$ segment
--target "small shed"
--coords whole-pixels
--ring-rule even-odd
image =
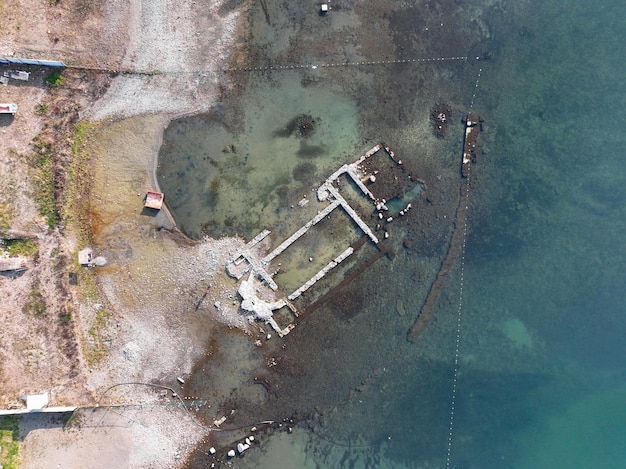
[[[164,197],[163,193],[152,191],[147,191],[144,203],[145,207],[154,209],[159,210],[162,208]]]
[[[53,67],[67,67],[64,63],[59,61],[43,60],[22,58],[8,57],[0,57],[0,64],[9,65],[33,65]]]
[[[88,266],[92,264],[93,260],[93,252],[92,248],[86,248],[78,252],[78,258],[79,264],[83,265],[84,266]]]

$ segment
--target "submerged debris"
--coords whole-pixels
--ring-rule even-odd
[[[444,138],[447,133],[448,125],[452,117],[451,111],[448,105],[444,103],[436,103],[431,110],[431,119],[433,123],[433,132],[436,137],[440,138]]]
[[[470,165],[477,163],[478,159],[476,151],[476,147],[477,135],[482,129],[483,120],[477,115],[473,114],[469,114],[462,120],[465,124],[464,142],[462,164],[461,172],[463,177],[467,177],[469,175]]]
[[[417,318],[407,335],[408,341],[415,342],[430,320],[440,293],[445,283],[447,276],[455,262],[462,253],[464,248],[466,225],[466,214],[468,207],[467,194],[468,183],[466,179],[466,184],[461,184],[457,208],[455,214],[454,227],[447,251],[434,281],[431,286],[425,301]],[[482,129],[482,119],[474,114],[468,114],[463,120],[465,124],[464,143],[461,174],[463,178],[468,178],[470,166],[476,162],[476,141],[477,135]],[[401,311],[397,304],[397,312]]]
[[[274,132],[274,136],[281,137],[289,137],[293,135],[302,138],[309,138],[315,133],[319,119],[307,114],[303,114],[296,116],[289,121],[285,127]]]

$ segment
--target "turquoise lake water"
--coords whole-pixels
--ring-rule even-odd
[[[174,202],[174,215],[198,235],[209,222],[227,235],[231,229],[249,239],[269,224],[285,224],[283,233],[289,233],[289,201],[382,138],[425,180],[433,204],[420,200],[415,221],[404,227],[390,244],[398,254],[395,261],[379,260],[337,299],[326,304],[285,338],[284,362],[291,365],[277,380],[282,393],[238,395],[251,421],[315,409],[322,417],[292,432],[258,437],[262,443],[236,462],[236,467],[579,468],[626,468],[626,242],[626,179],[625,175],[626,123],[626,4],[620,1],[528,1],[514,2],[443,2],[364,3],[357,8],[340,1],[326,20],[296,3],[269,4],[270,25],[256,12],[252,38],[258,63],[321,63],[355,59],[371,60],[389,44],[389,58],[470,55],[460,63],[357,67],[247,75],[244,92],[208,120],[172,124],[188,142],[190,158],[211,158],[222,173],[234,178],[233,186],[220,187],[220,197],[233,205]],[[485,119],[485,130],[479,135],[480,159],[471,172],[466,248],[449,275],[430,323],[414,345],[405,340],[443,257],[458,192],[462,126],[459,119],[471,109]],[[434,138],[430,129],[429,109],[437,100],[449,103],[454,119],[444,140]],[[309,143],[277,132],[299,115],[310,115],[321,123]],[[197,131],[185,133],[185,126],[205,129],[218,150],[194,157],[192,148],[202,146]],[[176,171],[185,171],[162,155],[160,176],[177,190]],[[358,25],[380,35],[372,46],[363,36],[342,34]],[[207,388],[214,377],[207,370],[205,382],[198,373],[198,388]],[[225,158],[232,143],[240,150],[235,158]],[[174,154],[181,143],[166,134]],[[238,213],[230,224],[223,224],[225,213]],[[198,458],[193,464],[204,468],[211,460]],[[253,201],[250,213],[242,209],[244,199]],[[211,206],[199,217],[190,216],[203,206]],[[255,182],[242,192],[240,181]],[[211,179],[197,176],[206,187]],[[231,106],[240,117],[228,116]]]

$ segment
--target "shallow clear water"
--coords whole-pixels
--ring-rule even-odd
[[[390,57],[450,56],[454,50],[492,59],[457,63],[378,66],[250,75],[242,100],[245,126],[229,133],[215,121],[207,124],[214,159],[236,137],[239,157],[228,154],[217,165],[226,172],[227,162],[248,155],[235,172],[251,191],[223,190],[211,211],[201,202],[173,202],[176,217],[194,234],[210,219],[222,224],[227,212],[246,220],[234,224],[248,239],[269,224],[283,224],[290,206],[275,198],[276,187],[286,185],[297,202],[304,189],[369,148],[372,141],[386,140],[426,183],[412,218],[390,241],[397,258],[379,260],[341,293],[321,307],[287,337],[281,357],[287,365],[280,370],[261,370],[281,385],[281,393],[259,395],[249,418],[268,414],[278,418],[314,408],[322,414],[311,423],[312,430],[267,437],[237,464],[243,467],[303,467],[421,467],[498,468],[618,468],[626,466],[623,436],[626,432],[626,283],[623,271],[626,186],[622,162],[626,140],[624,4],[617,2],[473,2],[460,6],[438,1],[425,10],[418,4],[364,3],[355,11],[342,3],[332,26],[302,18],[310,13],[298,2],[270,10],[271,29],[258,11],[255,29],[265,62],[322,62],[360,55],[370,61],[383,45]],[[406,341],[407,330],[413,324],[443,257],[458,194],[462,128],[459,120],[471,107],[486,120],[479,138],[480,158],[473,170],[468,213],[468,238],[461,271],[460,259],[450,273],[429,324],[415,345]],[[274,136],[291,118],[304,113],[320,119],[321,125],[310,141],[325,148],[313,158],[315,178],[297,181],[292,177],[302,139]],[[429,109],[440,99],[451,105],[454,119],[444,140],[436,139],[430,130]],[[341,28],[357,25],[377,34],[375,44],[362,35],[340,35]],[[452,432],[450,439],[456,343],[459,309],[461,320]],[[191,159],[193,147],[200,146],[198,125],[185,133]],[[301,25],[297,35],[289,29],[290,23]],[[391,41],[385,26],[399,34]],[[199,185],[209,180],[198,173]]]
[[[316,183],[321,183],[346,156],[354,154],[356,133],[356,110],[351,102],[333,90],[332,86],[321,89],[304,89],[296,72],[283,72],[270,83],[265,80],[259,80],[251,84],[244,103],[242,121],[228,127],[221,118],[224,112],[235,114],[229,110],[216,110],[213,115],[193,117],[173,122],[166,131],[160,155],[158,172],[159,182],[164,192],[172,195],[168,199],[178,223],[186,233],[197,238],[203,235],[218,236],[238,234],[250,239],[265,228],[271,229],[290,217],[289,210]],[[314,127],[310,136],[302,137],[294,120],[301,116],[305,120],[311,120]],[[240,116],[226,116],[238,120]]]

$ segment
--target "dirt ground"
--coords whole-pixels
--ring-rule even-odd
[[[105,407],[77,411],[69,421],[54,414],[40,414],[31,416],[20,425],[20,433],[25,439],[22,467],[37,469],[86,467],[174,467],[182,461],[182,456],[200,439],[205,437],[207,433],[179,410],[174,408],[160,408],[155,412],[155,406],[144,404],[121,409]],[[166,427],[162,422],[163,418],[167,418],[170,422]]]
[[[88,87],[75,83],[70,91],[53,93],[43,82],[48,71],[41,68],[29,68],[31,75],[29,82],[11,81],[9,85],[1,87],[1,101],[18,103],[19,109],[15,117],[4,115],[0,118],[3,145],[0,151],[0,176],[3,182],[3,189],[0,196],[0,208],[2,212],[2,233],[35,238],[40,248],[28,264],[29,270],[15,277],[6,272],[0,283],[3,300],[0,306],[0,317],[5,325],[0,336],[1,380],[0,404],[4,407],[20,406],[18,399],[21,394],[51,390],[60,403],[71,401],[85,402],[89,400],[89,390],[79,370],[82,366],[82,357],[76,352],[77,342],[71,321],[60,321],[58,315],[68,301],[66,280],[60,274],[76,246],[75,235],[49,230],[45,219],[40,214],[34,199],[33,174],[28,155],[33,152],[32,141],[56,115],[50,117],[36,110],[38,106],[72,102],[81,107],[89,106],[94,96],[86,93]],[[53,50],[67,44],[77,44],[74,38],[59,33],[68,30],[77,31],[67,25],[67,12],[72,11],[70,3],[55,11],[42,2],[21,2],[3,1],[1,5],[3,17],[0,57],[23,56],[56,59],[60,54]],[[36,318],[24,314],[25,305],[38,291],[43,297],[45,311]],[[60,30],[58,35],[44,28],[48,22]],[[64,340],[68,348],[63,352],[57,345]],[[51,50],[46,56],[38,51]],[[2,71],[15,68],[4,66]],[[65,20],[54,21],[59,16]],[[120,44],[119,56],[123,49]]]
[[[93,405],[105,388],[120,381],[171,382],[189,372],[193,361],[201,355],[214,318],[233,327],[246,327],[246,322],[228,307],[230,292],[222,286],[221,267],[241,239],[192,243],[171,230],[168,217],[142,211],[142,195],[155,185],[153,173],[162,130],[172,117],[209,109],[224,85],[219,74],[237,40],[242,7],[231,8],[216,1],[201,5],[194,2],[119,0],[104,3],[85,0],[42,1],[38,0],[0,0],[0,57],[24,57],[62,61],[71,66],[63,72],[65,83],[53,89],[43,82],[50,70],[32,68],[29,82],[11,81],[8,86],[0,86],[0,101],[19,104],[16,116],[0,116],[1,147],[0,152],[0,231],[4,237],[34,238],[39,246],[23,273],[3,273],[0,280],[0,408],[22,408],[21,395],[49,391],[52,405]],[[78,425],[70,433],[42,425],[31,429],[23,419],[23,467],[109,467],[114,459],[117,467],[173,467],[205,433],[181,409],[156,407],[144,413],[142,425],[107,426],[105,430]],[[64,208],[73,196],[88,215],[50,230],[35,201],[35,180],[32,166],[34,137],[45,134],[60,156],[56,173],[63,173],[75,150],[73,129],[80,118],[93,123],[81,151],[89,180],[82,194],[57,191]],[[106,403],[129,404],[155,401],[157,394],[139,387],[107,394]],[[106,267],[88,272],[77,266],[77,252],[88,242],[109,261]],[[33,314],[32,302],[43,302],[41,312]],[[70,284],[70,274],[77,273],[78,286]],[[148,426],[153,437],[144,436]],[[118,453],[112,460],[111,447]],[[217,300],[225,307],[213,307]]]

